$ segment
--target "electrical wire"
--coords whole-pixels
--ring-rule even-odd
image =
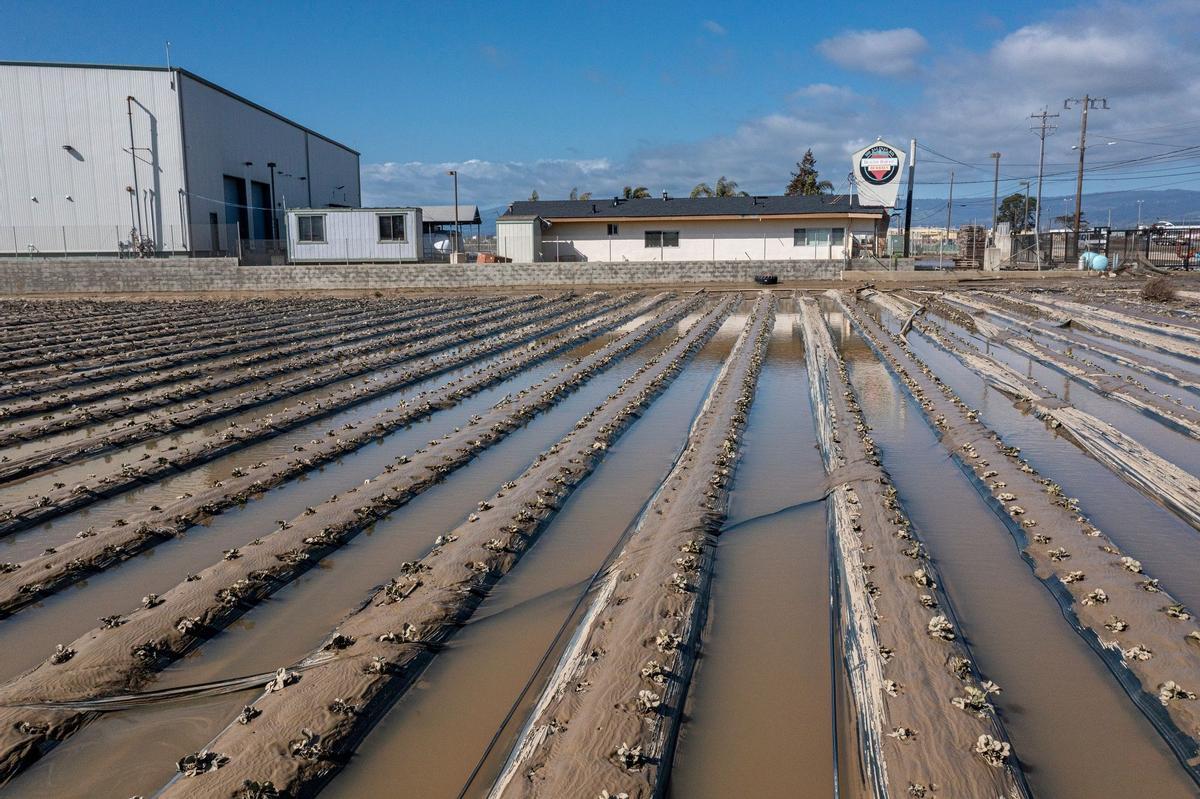
[[[1088,167],[1088,173],[1112,171],[1119,167],[1135,164],[1151,164],[1168,160],[1179,161],[1177,160],[1189,161],[1200,157],[1200,145],[1194,145],[1166,152],[1138,158],[1125,159],[1118,161],[1100,162]],[[1043,181],[1057,177],[1066,177],[1076,174],[1076,170],[1043,173]],[[994,180],[989,178],[976,180],[956,180],[955,185],[991,184]],[[1036,179],[1037,175],[1021,176],[1022,177],[1004,176],[1000,179],[1005,181],[1026,180]],[[922,185],[948,185],[949,181],[922,181]],[[1186,153],[1194,153],[1195,155],[1180,159],[1174,157]]]

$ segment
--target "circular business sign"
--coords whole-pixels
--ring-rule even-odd
[[[899,157],[893,149],[885,145],[874,145],[865,151],[859,159],[858,170],[862,178],[872,185],[883,185],[889,183],[897,174],[899,167]]]

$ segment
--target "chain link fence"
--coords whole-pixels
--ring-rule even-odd
[[[1200,227],[1154,227],[1129,230],[1114,230],[1103,226],[1080,232],[1077,239],[1073,231],[1055,231],[1038,234],[1027,233],[1014,236],[1013,264],[1019,268],[1070,268],[1076,266],[1080,254],[1086,252],[1103,253],[1114,266],[1140,261],[1159,268],[1190,270],[1200,265]]]

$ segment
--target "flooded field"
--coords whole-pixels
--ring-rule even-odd
[[[1195,796],[1200,788],[1200,579],[1200,308],[1186,300],[1142,302],[1134,281],[878,290],[544,294],[357,299],[0,303],[0,784],[4,797],[353,797],[405,793],[425,797],[1001,797]]]

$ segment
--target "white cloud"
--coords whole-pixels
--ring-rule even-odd
[[[600,183],[611,184],[614,169],[608,160],[602,159],[545,159],[532,162],[468,160],[460,163],[396,162],[366,164],[362,166],[363,205],[378,206],[397,204],[428,204],[445,203],[452,190],[452,182],[446,171],[458,169],[461,201],[491,207],[526,198],[535,190],[544,198],[566,197],[572,187],[580,187],[580,191],[588,191]]]
[[[891,76],[909,74],[916,70],[918,57],[928,48],[928,42],[919,32],[911,28],[897,28],[899,29],[848,31],[817,43],[817,50],[829,60],[844,68]]]
[[[704,20],[702,24],[707,31],[715,35],[722,36],[726,35],[727,31],[721,24],[713,20]]]
[[[712,182],[723,174],[751,193],[780,193],[795,162],[811,146],[823,177],[843,187],[850,169],[848,153],[880,135],[903,147],[910,136],[950,157],[979,167],[945,163],[925,152],[918,165],[918,179],[926,184],[945,180],[950,168],[956,171],[956,196],[991,195],[990,151],[1002,151],[1001,174],[1014,179],[1036,174],[1037,138],[1029,133],[1029,115],[1046,106],[1061,113],[1059,134],[1047,140],[1047,171],[1073,172],[1071,146],[1078,138],[1078,110],[1062,111],[1062,100],[1087,93],[1108,98],[1110,110],[1092,113],[1088,127],[1097,137],[1188,143],[1188,131],[1144,131],[1152,127],[1200,120],[1200,53],[1193,42],[1200,40],[1200,3],[1165,0],[1137,5],[1110,2],[1053,16],[1008,33],[980,52],[946,50],[933,59],[914,86],[920,93],[897,107],[886,92],[818,82],[799,87],[769,112],[744,120],[722,133],[695,139],[663,140],[651,146],[629,147],[588,158],[545,159],[534,161],[469,161],[459,164],[410,162],[364,165],[364,202],[373,203],[447,202],[451,185],[444,171],[460,168],[463,199],[489,208],[527,197],[535,188],[543,198],[565,198],[573,187],[607,198],[629,183],[680,196],[700,181]],[[1123,142],[1098,150],[1089,146],[1089,164],[1134,158],[1165,150]],[[1134,183],[1095,184],[1095,190],[1126,188]],[[1063,182],[1054,191],[1072,190]]]
[[[1161,33],[1127,28],[1105,20],[1104,27],[1084,26],[1068,29],[1049,24],[1039,24],[1023,27],[1002,39],[993,50],[991,59],[1000,74],[1026,81],[1048,81],[1054,84],[1068,83],[1077,86],[1082,82],[1092,85],[1104,85],[1107,91],[1153,91],[1177,86],[1186,76],[1159,49],[1164,42]]]

